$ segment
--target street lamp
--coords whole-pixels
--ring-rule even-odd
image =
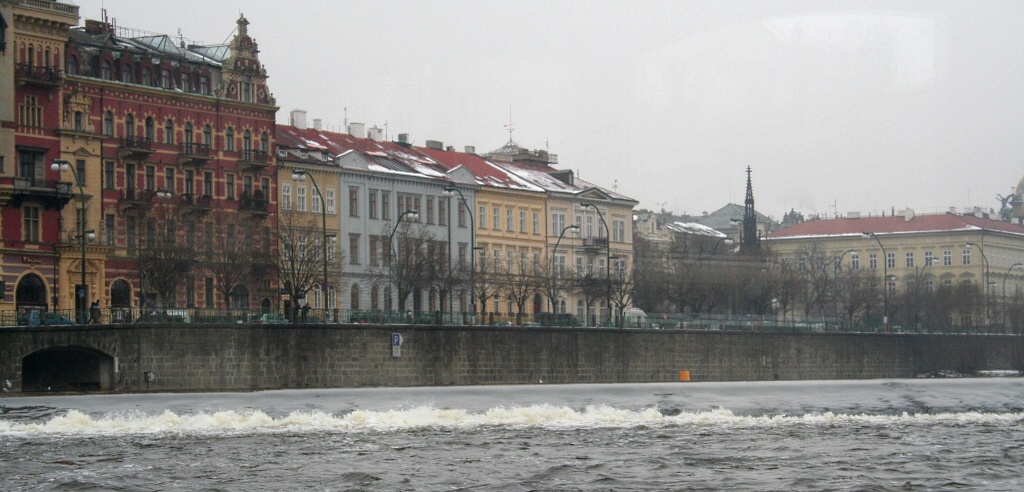
[[[1005,329],[1006,321],[1005,311],[1006,301],[1006,292],[1005,290],[1007,277],[1014,268],[1020,266],[1024,266],[1024,264],[1019,262],[1010,266],[1004,274],[1002,284],[1002,293],[1003,315],[1003,324]]]
[[[51,164],[52,171],[60,172],[71,170],[76,184],[78,186],[80,194],[80,212],[79,233],[76,238],[80,239],[81,251],[81,285],[80,290],[76,294],[79,299],[79,322],[83,324],[87,322],[86,311],[86,301],[87,297],[86,286],[86,247],[87,235],[90,240],[95,238],[94,231],[86,229],[86,201],[84,193],[83,182],[84,176],[79,176],[78,170],[72,170],[70,161],[58,159]]]
[[[856,252],[856,251],[852,249],[848,249],[841,254],[836,262],[835,261],[833,266],[834,270],[834,276],[833,287],[838,293],[838,273],[841,268],[842,261],[847,253]],[[838,319],[838,295],[834,305],[834,317]]]
[[[474,217],[472,211],[472,207],[469,206],[461,190],[453,186],[445,186],[443,193],[446,197],[458,196],[463,206],[467,211],[470,219],[470,268],[471,306],[470,304],[472,316],[475,316],[475,254],[475,230]]]
[[[579,231],[579,225],[570,225],[565,227],[564,227],[560,233],[552,252],[552,265],[551,274],[556,278],[560,278],[562,273],[560,268],[556,271],[555,264],[557,250],[562,239],[566,231],[571,230]],[[557,313],[557,305],[553,305],[556,301],[552,298],[552,313]],[[556,299],[558,294],[556,288],[555,297]]]
[[[989,322],[989,262],[982,246],[978,244],[970,242],[966,243],[968,249],[972,249],[972,246],[977,246],[980,251],[981,251],[984,262],[985,268],[983,276],[985,285],[984,299],[985,305],[985,325],[988,326]]]
[[[889,277],[887,272],[888,256],[884,247],[876,234],[873,232],[866,231],[862,233],[864,237],[872,237],[878,244],[883,254],[883,294],[884,302],[883,325],[884,329],[888,332],[888,314],[889,304],[888,300],[889,288]]]
[[[585,209],[593,208],[597,213],[601,222],[605,229],[606,233],[606,304],[608,308],[609,316],[611,319],[611,288],[610,271],[611,267],[610,263],[611,259],[610,250],[610,230],[599,208],[591,203],[580,203],[581,207]]]
[[[322,294],[323,305],[325,312],[325,318],[327,318],[327,310],[329,309],[328,296],[328,238],[326,224],[326,208],[323,195],[321,194],[314,177],[308,170],[300,169],[295,169],[291,176],[293,181],[305,181],[306,177],[308,176],[318,196],[321,203],[321,208],[323,235],[322,245],[323,247],[323,282],[321,294]]]
[[[401,223],[404,217],[408,216],[413,220],[418,220],[418,211],[414,209],[410,210],[407,210],[403,212],[397,217],[395,226],[389,236],[389,254],[392,259],[389,263],[390,280],[393,285],[394,281],[394,270],[395,266],[393,261],[397,261],[397,254],[393,246],[393,237]],[[391,297],[391,287],[389,287],[388,296],[389,300]],[[390,309],[394,309],[393,305]]]

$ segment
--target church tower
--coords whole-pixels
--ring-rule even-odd
[[[759,239],[757,224],[757,218],[754,205],[754,201],[752,189],[751,169],[748,165],[746,172],[747,176],[745,206],[743,221],[743,234],[741,246],[741,250],[754,250],[759,249]]]

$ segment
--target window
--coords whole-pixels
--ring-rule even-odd
[[[499,249],[495,249],[493,253],[493,266],[494,272],[501,272],[501,253]]]
[[[508,273],[514,273],[514,253],[511,249],[506,252],[506,268]]]
[[[111,110],[104,113],[103,128],[103,134],[109,137],[114,137],[114,118]]]
[[[374,219],[378,218],[377,205],[377,190],[369,190],[368,195],[368,209],[369,218]]]
[[[944,250],[943,253],[943,266],[951,266],[952,264],[952,255],[951,250]]]
[[[104,164],[103,189],[114,189],[114,185],[115,183],[114,179],[115,173],[114,169],[115,169],[113,161],[105,161]]]
[[[616,242],[626,242],[625,233],[625,221],[621,219],[613,219],[612,228],[613,226],[613,235],[612,240]]]
[[[112,76],[111,63],[107,60],[103,60],[101,64],[101,78],[105,80],[111,80]]]
[[[369,240],[368,260],[370,266],[379,266],[379,243],[380,239],[376,236],[370,235]]]
[[[458,267],[465,267],[467,258],[468,245],[465,243],[460,243],[458,247]]]
[[[349,217],[359,217],[358,210],[359,205],[358,200],[358,193],[359,189],[355,187],[349,187]]]
[[[934,281],[932,280],[925,280],[924,285],[924,291],[930,293],[934,291]]]
[[[213,176],[212,172],[205,172],[203,180],[203,194],[212,197],[213,193]]]
[[[226,198],[230,200],[235,199],[235,176],[232,174],[226,174]]]
[[[390,192],[381,191],[381,219],[386,221],[390,219]]]
[[[43,126],[43,107],[39,105],[37,97],[33,95],[26,95],[23,104],[19,105],[19,121],[23,126],[34,127],[38,128]],[[80,113],[76,112],[75,119],[76,126],[74,130],[81,131],[82,126]]]
[[[203,145],[207,147],[212,147],[212,129],[210,125],[206,124],[203,129]]]
[[[260,139],[260,150],[263,152],[269,152],[269,138],[267,132],[262,132]]]
[[[128,64],[124,64],[122,68],[122,82],[127,83],[133,83],[133,78],[132,67]]]
[[[194,142],[193,127],[191,122],[186,122],[184,129],[184,143],[188,149],[186,150],[191,151],[192,143]]]
[[[349,241],[349,261],[351,265],[360,265],[359,252],[359,242],[360,236],[357,234],[350,234]]]
[[[153,191],[156,189],[155,180],[155,166],[146,166],[145,173],[145,187],[146,191]]]
[[[174,144],[174,125],[173,120],[169,119],[165,122],[164,135],[164,144]]]
[[[851,269],[856,270],[860,269],[859,254],[856,252],[851,252]]]
[[[145,121],[145,136],[147,141],[151,142],[155,141],[155,125],[154,121],[152,117],[147,117]]]
[[[593,228],[594,224],[593,221],[594,217],[589,214],[586,218],[586,230],[585,228],[586,233],[585,238],[589,238],[593,237]]]
[[[434,197],[427,197],[426,202],[426,224],[434,224]]]
[[[869,256],[869,268],[872,269],[877,269],[877,254],[875,253],[870,253]]]
[[[463,228],[467,226],[466,220],[467,212],[465,204],[460,201],[458,203],[458,226]]]
[[[201,94],[208,95],[210,94],[210,80],[208,76],[199,76],[199,91]]]
[[[896,264],[895,253],[886,253],[886,268],[895,268]]]
[[[189,73],[180,73],[180,87],[183,92],[191,92],[191,81]]]
[[[439,199],[438,202],[438,225],[446,226],[448,222],[447,211],[447,200]]]
[[[162,69],[160,73],[161,73],[161,87],[168,89],[173,89],[173,81],[170,70],[166,69]]]
[[[492,228],[495,230],[500,230],[500,208],[495,206],[496,207],[492,207],[493,215]]]
[[[926,251],[924,254],[924,265],[925,267],[932,266],[934,259],[933,255],[931,251]]]
[[[25,206],[22,208],[23,212],[23,240],[27,242],[40,242],[40,208],[33,206]]]
[[[301,212],[306,212],[306,190],[305,186],[296,186],[296,209]]]
[[[540,223],[539,219],[540,215],[538,212],[533,212],[532,231],[533,234],[536,235],[540,233]]]
[[[252,138],[250,130],[246,129],[243,133],[243,145],[242,149],[247,155],[252,149]]]
[[[165,168],[165,184],[164,188],[168,191],[173,193],[175,190],[175,168]]]
[[[67,71],[69,75],[79,75],[79,67],[78,58],[72,55],[67,57]]]
[[[506,231],[510,232],[514,232],[513,223],[513,209],[506,209]]]
[[[527,213],[524,209],[519,212],[519,233],[527,233]]]
[[[152,86],[153,80],[152,73],[152,69],[148,67],[143,69],[142,78],[142,85],[148,86]]]
[[[477,218],[479,222],[478,227],[480,229],[486,229],[486,206],[480,206]]]
[[[84,131],[84,114],[80,111],[76,111],[74,114],[73,124],[74,130],[80,132]]]
[[[232,127],[228,127],[225,132],[225,150],[230,151],[235,151],[235,142],[234,131]]]
[[[556,212],[552,214],[552,236],[560,236],[562,232],[566,226],[566,214],[563,212]]]
[[[971,265],[971,250],[970,248],[966,248],[962,250],[962,265],[966,266]]]
[[[250,197],[254,197],[253,188],[253,180],[251,176],[245,175],[243,178],[243,196]]]
[[[322,209],[321,204],[321,197],[318,192],[316,188],[311,189],[311,211],[314,213],[320,214]]]
[[[913,268],[914,266],[914,253],[912,252],[907,252],[906,254],[906,258],[905,260],[907,269],[908,268]]]
[[[352,310],[356,310],[360,309],[359,301],[360,295],[360,290],[358,284],[353,284],[351,288],[351,305],[350,307]]]
[[[115,246],[115,215],[106,214],[105,217],[105,229],[104,227],[105,237],[106,241],[105,242],[107,246]]]
[[[524,250],[520,252],[520,269],[519,274],[525,275],[528,271],[528,252]]]
[[[191,198],[195,193],[195,185],[194,187],[195,176],[194,171],[190,170],[186,170],[184,176],[184,193]]]
[[[326,212],[331,215],[335,214],[335,199],[336,189],[329,187],[326,190]]]

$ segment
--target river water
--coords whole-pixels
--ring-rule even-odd
[[[562,385],[300,390],[243,393],[0,397],[0,490],[472,490],[477,491],[602,490],[1023,490],[1024,482],[1024,378],[996,378],[789,382]]]

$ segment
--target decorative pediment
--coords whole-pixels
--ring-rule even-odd
[[[453,182],[461,184],[467,184],[471,185],[476,184],[476,176],[464,166],[457,166],[446,173],[447,177]]]

